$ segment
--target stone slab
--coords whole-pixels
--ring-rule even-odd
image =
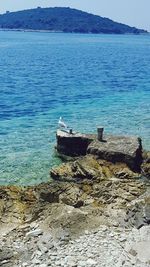
[[[88,135],[74,132],[71,134],[65,131],[59,130],[57,130],[56,138],[57,140],[57,144],[56,148],[59,153],[62,154],[69,156],[79,156],[86,155],[87,148],[90,143],[94,140],[95,136],[90,134]]]
[[[87,149],[87,153],[92,154],[98,156],[98,158],[107,160],[108,161],[115,163],[116,162],[121,162],[125,163],[132,169],[140,172],[140,168],[142,160],[142,147],[141,140],[139,137],[131,136],[105,136],[103,141],[94,140],[94,141],[90,143]]]

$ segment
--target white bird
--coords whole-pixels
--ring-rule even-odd
[[[67,128],[67,126],[63,120],[62,117],[60,117],[58,123],[59,127],[66,128]]]

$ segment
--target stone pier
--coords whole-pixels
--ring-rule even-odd
[[[96,135],[88,134],[75,133],[75,132],[70,133],[65,131],[59,130],[57,130],[56,139],[57,139],[57,143],[56,148],[59,153],[64,155],[71,156],[79,156],[86,155],[89,144],[96,138]]]
[[[56,135],[57,141],[57,151],[61,154],[69,156],[79,156],[89,154],[96,155],[99,159],[103,159],[113,163],[119,162],[126,163],[132,170],[140,171],[140,168],[142,160],[142,149],[141,138],[134,136],[116,136],[104,135],[102,141],[98,140],[97,135],[88,134],[74,133],[70,134],[70,133],[64,131],[58,130]]]

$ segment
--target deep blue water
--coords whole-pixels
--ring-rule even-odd
[[[106,133],[137,135],[142,137],[144,148],[150,149],[150,143],[149,139],[150,131],[150,118],[149,114],[150,102],[150,35],[135,36],[131,35],[91,35],[30,32],[0,32],[0,184],[35,184],[49,179],[49,170],[51,166],[59,162],[54,152],[55,136],[58,120],[60,116],[64,117],[65,121],[75,130],[83,132],[96,132],[96,125],[104,125]]]

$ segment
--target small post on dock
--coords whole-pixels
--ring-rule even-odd
[[[69,129],[69,134],[73,134],[73,130],[71,129]]]
[[[102,127],[97,127],[97,139],[100,141],[104,140],[103,139],[103,134],[104,128]]]

